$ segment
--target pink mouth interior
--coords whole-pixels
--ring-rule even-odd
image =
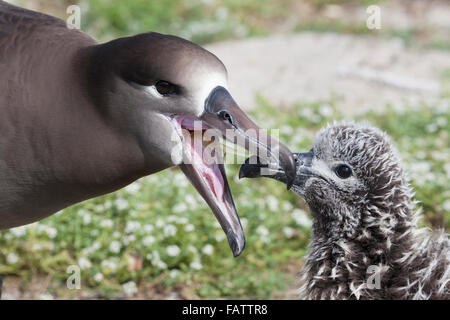
[[[179,132],[181,138],[183,137],[185,149],[191,156],[191,161],[190,163],[197,172],[203,179],[217,199],[219,207],[222,209],[225,204],[224,194],[225,186],[224,178],[218,164],[218,155],[214,154],[214,161],[205,161],[204,156],[205,152],[211,154],[210,150],[205,150],[209,142],[203,140],[203,134],[205,130],[210,129],[202,123],[200,119],[190,116],[175,116],[170,119]],[[182,132],[187,130],[192,134],[186,137],[186,131],[184,136]],[[202,130],[201,134],[197,133],[193,133],[198,130]],[[199,139],[202,141],[197,141],[194,147],[194,140]]]

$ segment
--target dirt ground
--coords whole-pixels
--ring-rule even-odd
[[[450,55],[449,51],[419,49],[407,47],[399,40],[386,40],[368,36],[364,37],[331,33],[302,33],[219,43],[206,47],[221,59],[228,68],[230,90],[237,101],[243,108],[248,110],[256,107],[255,95],[259,94],[275,105],[288,105],[296,102],[327,100],[333,97],[338,98],[344,108],[353,111],[364,110],[368,108],[379,108],[387,103],[398,105],[405,101],[412,103],[423,101],[431,102],[440,97],[442,89],[440,79],[443,70],[450,68]]]

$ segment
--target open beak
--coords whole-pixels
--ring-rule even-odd
[[[183,140],[185,149],[184,153],[189,155],[179,166],[210,207],[225,233],[234,256],[240,255],[245,247],[245,237],[226,177],[224,163],[218,140],[220,136],[234,143],[238,143],[248,150],[256,152],[268,162],[274,165],[283,167],[290,178],[291,184],[295,175],[295,161],[289,149],[258,128],[237,105],[226,89],[222,87],[216,87],[210,94],[205,103],[205,112],[198,118],[183,116],[174,116],[170,118]],[[208,129],[214,129],[214,134],[206,133]]]
[[[241,178],[253,178],[268,177],[279,181],[285,184],[289,184],[289,179],[282,168],[270,169],[256,157],[252,156],[246,160],[240,169],[239,176]],[[315,175],[311,168],[314,155],[312,150],[306,153],[297,153],[293,154],[297,168],[296,171],[296,176],[293,182],[294,190],[298,190],[299,187],[302,187],[308,178]],[[267,171],[262,170],[263,168]]]
[[[245,246],[245,237],[229,187],[228,182],[226,178],[225,169],[223,164],[217,164],[218,171],[212,179],[216,179],[219,183],[218,188],[213,184],[211,185],[210,179],[205,179],[201,172],[195,165],[181,164],[180,167],[187,177],[209,205],[227,237],[229,245],[235,257],[241,254]],[[222,191],[217,192],[218,189]]]

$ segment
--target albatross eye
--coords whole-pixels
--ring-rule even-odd
[[[345,179],[349,178],[352,174],[352,171],[350,167],[342,164],[342,165],[337,166],[334,170],[338,177],[342,178],[340,179]]]
[[[162,95],[169,95],[175,93],[176,89],[176,86],[166,81],[161,81],[163,80],[156,82],[155,86],[159,94],[160,93]]]

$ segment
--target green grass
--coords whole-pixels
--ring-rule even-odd
[[[233,38],[240,38],[248,36],[266,34],[267,32],[266,22],[276,17],[280,18],[287,13],[287,6],[292,0],[282,0],[278,1],[268,0],[228,0],[210,1],[192,0],[188,1],[180,0],[154,1],[142,0],[124,1],[90,0],[81,2],[83,10],[83,29],[96,36],[101,40],[108,40],[120,36],[132,35],[137,33],[153,31],[178,35],[198,43],[204,43]]]
[[[208,43],[231,39],[239,39],[254,36],[263,36],[271,34],[275,31],[300,32],[308,31],[319,32],[334,32],[361,35],[370,35],[383,38],[395,38],[400,39],[408,46],[417,46],[442,50],[449,50],[449,43],[445,39],[445,33],[441,34],[433,30],[411,28],[407,29],[394,29],[383,26],[381,30],[368,30],[365,19],[358,21],[345,16],[340,19],[335,19],[324,16],[324,10],[327,5],[340,5],[343,11],[358,7],[364,8],[372,4],[382,4],[387,1],[361,0],[303,0],[311,11],[310,15],[304,16],[304,8],[295,0],[171,0],[164,1],[148,0],[113,1],[107,0],[84,0],[80,2],[82,9],[82,28],[100,41],[107,41],[118,37],[133,35],[139,33],[152,31],[177,35],[200,44]]]
[[[108,40],[116,37],[151,31],[173,34],[186,38],[198,43],[206,43],[233,38],[241,38],[251,36],[267,35],[273,31],[273,27],[283,22],[292,12],[295,7],[295,0],[222,0],[212,1],[192,0],[188,1],[182,0],[152,1],[144,0],[120,1],[98,0],[85,0],[81,2],[83,12],[82,29],[102,40]],[[330,31],[352,33],[369,33],[364,20],[359,24],[350,24],[343,21],[331,21],[318,17],[313,21],[298,24],[292,31]],[[366,6],[381,1],[361,0],[311,0],[306,2],[313,6],[319,8],[328,4],[351,5],[359,5]]]
[[[224,235],[207,206],[178,170],[168,170],[140,180],[129,187],[112,194],[90,200],[66,209],[61,213],[29,226],[0,232],[0,275],[19,275],[25,284],[35,275],[50,275],[52,279],[49,291],[55,296],[68,298],[76,296],[80,292],[65,289],[67,267],[72,264],[82,265],[82,290],[93,293],[98,297],[122,297],[126,287],[136,285],[142,290],[150,283],[156,284],[160,291],[166,292],[183,290],[185,296],[193,298],[283,298],[287,288],[293,285],[305,254],[310,234],[308,214],[303,201],[277,182],[263,179],[237,181],[238,165],[228,165],[228,174],[231,187],[247,238],[247,246],[240,258],[233,258]],[[448,162],[450,155],[450,109],[447,101],[443,100],[441,105],[408,107],[404,112],[389,107],[384,113],[369,112],[357,119],[369,121],[387,131],[401,152],[426,218],[425,225],[450,227],[450,169]],[[332,101],[295,105],[281,112],[260,98],[260,108],[253,114],[258,123],[280,129],[280,138],[296,151],[309,150],[315,132],[327,122],[344,117]],[[136,262],[142,262],[142,268],[136,267]]]

